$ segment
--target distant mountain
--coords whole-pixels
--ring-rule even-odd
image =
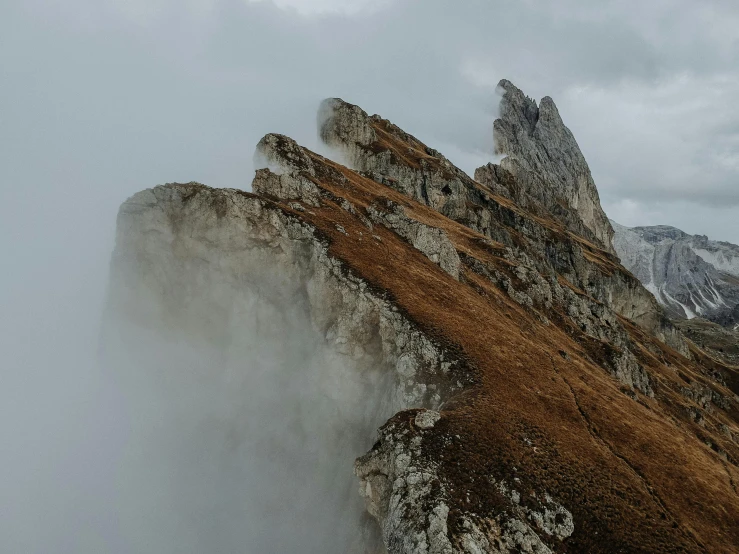
[[[705,236],[688,234],[676,228],[668,226],[653,226],[628,228],[611,221],[615,233],[614,246],[624,266],[632,272],[668,311],[674,317],[690,319],[700,317],[731,328],[739,325],[739,246],[730,243],[710,240]]]

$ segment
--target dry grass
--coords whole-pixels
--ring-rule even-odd
[[[503,505],[488,478],[505,479],[523,494],[546,491],[573,512],[576,533],[561,546],[562,552],[660,552],[731,553],[739,550],[739,473],[736,466],[739,455],[736,445],[716,430],[719,422],[730,425],[738,435],[737,414],[717,411],[702,428],[686,417],[688,401],[679,391],[688,381],[719,389],[706,375],[718,362],[710,359],[687,360],[628,321],[622,322],[636,344],[640,345],[639,359],[656,381],[656,398],[632,400],[598,363],[603,346],[574,329],[545,324],[480,275],[465,267],[459,283],[394,233],[379,224],[370,230],[361,219],[340,206],[345,199],[361,214],[371,203],[389,200],[403,206],[410,217],[445,230],[460,253],[506,272],[510,267],[502,246],[383,185],[365,178],[337,164],[313,154],[313,162],[320,169],[316,183],[325,193],[321,207],[295,211],[285,201],[280,208],[310,223],[330,243],[330,253],[375,288],[388,294],[405,314],[436,340],[460,352],[468,362],[472,391],[456,401],[435,429],[427,453],[440,461],[443,478],[454,487],[450,527],[455,530],[462,512],[493,513]],[[577,237],[585,247],[587,257],[607,271],[624,271],[610,255]],[[422,145],[392,146],[396,155],[412,164],[428,157]],[[565,233],[560,225],[538,218],[555,233]],[[398,141],[381,128],[384,142]],[[442,437],[461,436],[449,446]],[[513,204],[509,208],[531,218]],[[347,181],[331,178],[339,172]],[[726,452],[726,461],[715,450]]]

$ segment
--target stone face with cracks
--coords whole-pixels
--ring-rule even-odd
[[[524,506],[520,500],[520,494],[501,483],[499,487],[502,497],[507,499],[508,507],[494,516],[483,519],[471,512],[463,516],[462,531],[451,540],[448,531],[450,484],[445,482],[438,469],[438,464],[424,453],[424,442],[428,433],[439,432],[434,425],[441,419],[437,412],[422,411],[415,413],[400,413],[381,429],[379,440],[370,452],[356,461],[355,472],[360,480],[360,493],[364,496],[369,513],[378,520],[389,552],[400,554],[509,554],[517,553],[550,554],[554,551],[546,544],[545,540],[563,541],[573,533],[574,527],[571,513],[546,494],[534,495]],[[403,420],[410,416],[422,433],[416,435]]]
[[[597,190],[587,163],[573,135],[563,122],[551,97],[543,97],[539,106],[509,81],[503,79],[498,85],[503,94],[500,106],[500,118],[494,122],[494,139],[497,153],[506,155],[500,165],[516,177],[520,187],[530,197],[560,219],[573,232],[592,236],[609,252],[614,253],[612,242],[613,230],[609,221],[601,207]],[[583,234],[583,226],[589,232]]]
[[[401,206],[386,202],[384,208],[373,204],[368,210],[369,216],[373,222],[383,224],[407,240],[417,249],[423,253],[433,262],[437,264],[446,272],[458,280],[461,262],[455,248],[443,230],[426,225],[407,216]]]

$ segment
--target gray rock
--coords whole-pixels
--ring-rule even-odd
[[[252,186],[255,193],[284,199],[299,200],[312,206],[319,206],[319,195],[317,186],[308,178],[315,175],[312,162],[303,150],[291,139],[282,135],[269,134],[262,139],[257,146],[255,157],[256,164],[266,166],[257,170]]]
[[[690,320],[677,320],[677,325],[685,335],[707,353],[729,365],[739,366],[739,326],[732,328],[723,327],[717,324],[702,318],[697,317]],[[727,378],[714,372],[713,379],[722,384],[726,384]]]
[[[364,496],[368,512],[378,520],[389,554],[511,554],[516,553],[551,554],[552,550],[546,544],[567,539],[575,531],[571,512],[545,494],[532,494],[524,506],[520,505],[520,494],[501,483],[499,489],[508,502],[507,509],[500,511],[496,517],[481,517],[469,511],[464,514],[463,531],[450,540],[448,534],[448,523],[450,499],[447,484],[439,472],[439,465],[424,454],[424,436],[419,435],[402,422],[403,414],[399,414],[379,430],[379,439],[370,452],[356,460],[354,470],[360,481],[360,493]],[[417,427],[419,418],[434,412],[427,411],[418,413],[415,419]]]
[[[384,207],[373,205],[369,207],[368,212],[373,223],[383,224],[410,242],[416,249],[420,251],[434,263],[439,265],[446,273],[458,280],[461,264],[457,251],[444,230],[429,226],[419,222],[407,216],[401,206],[388,201]]]
[[[336,98],[324,100],[319,111],[320,136],[325,143],[336,151],[340,159],[351,168],[418,200],[453,219],[463,218],[466,212],[465,193],[471,179],[441,154],[425,145],[398,127],[376,115],[370,116],[359,107]]]
[[[627,228],[612,221],[615,231],[614,244],[623,264],[632,272],[667,310],[673,317],[690,319],[700,317],[733,328],[739,326],[739,246],[724,242],[713,241],[704,236],[693,236],[673,227],[660,226]]]
[[[539,106],[509,81],[504,79],[498,85],[503,94],[500,106],[500,118],[494,122],[494,137],[496,153],[507,155],[500,163],[501,167],[513,174],[532,204],[542,206],[574,232],[594,240],[608,251],[613,252],[612,239],[613,231],[607,217],[601,207],[597,190],[587,163],[571,131],[565,126],[551,97],[543,97]]]
[[[433,428],[437,422],[442,418],[438,411],[428,410],[423,411],[419,412],[414,421],[417,427],[424,430]]]

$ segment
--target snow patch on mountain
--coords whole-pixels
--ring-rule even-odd
[[[718,243],[729,247],[715,250],[709,250],[705,248],[694,248],[694,252],[704,260],[712,265],[717,269],[731,275],[739,277],[739,247],[726,243]]]

